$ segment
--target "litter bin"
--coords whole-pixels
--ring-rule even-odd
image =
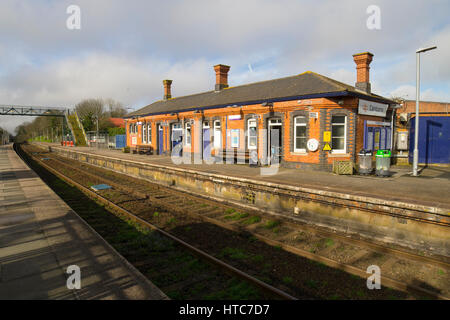
[[[358,153],[359,159],[359,164],[358,173],[361,174],[371,174],[373,170],[372,161],[372,155],[373,155],[372,151],[371,151],[363,149]]]
[[[391,150],[378,150],[376,156],[376,175],[381,176],[389,176],[390,174]]]

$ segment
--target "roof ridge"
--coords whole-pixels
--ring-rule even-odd
[[[167,100],[158,100],[151,103],[141,108],[141,109],[152,105],[159,102],[167,102],[172,101],[183,98],[210,93],[215,93],[213,92],[219,93],[224,90],[228,90],[256,84],[268,82],[276,80],[280,80],[290,78],[296,77],[302,75],[306,73],[311,73],[311,71],[307,71],[305,72],[300,74],[288,76],[280,78],[277,78],[266,80],[254,82],[244,84],[225,88],[220,91],[211,90],[203,92],[186,95],[177,97],[171,98]]]
[[[200,107],[232,104],[238,101],[257,101],[266,99],[286,97],[294,97],[311,94],[319,94],[335,92],[350,92],[353,94],[359,94],[368,98],[379,98],[385,100],[390,100],[379,95],[372,93],[369,94],[358,90],[355,87],[312,71],[305,71],[303,73],[284,77],[248,83],[226,88],[222,90],[218,91],[211,90],[178,97],[167,100],[158,100],[137,110],[128,116],[140,115],[144,113],[149,113],[163,111],[185,110],[196,106]]]
[[[322,78],[329,83],[330,83],[335,86],[340,85],[345,87],[345,89],[349,89],[347,88],[350,87],[356,89],[354,86],[350,85],[345,83],[328,77],[321,74],[315,73],[314,72],[312,73]]]

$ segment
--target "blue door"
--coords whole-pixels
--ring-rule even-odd
[[[419,137],[418,141],[419,155],[419,163],[431,164],[432,163],[450,163],[450,117],[428,116],[420,117],[419,124]],[[415,126],[415,118],[411,118],[410,137],[410,142],[409,159],[412,164],[413,161],[414,142]]]
[[[209,126],[205,126],[204,124],[203,131],[203,159],[208,160],[211,158],[211,141],[210,130]]]
[[[164,140],[163,127],[160,125],[158,125],[158,153],[159,155],[163,154],[164,150],[164,145],[163,147]]]

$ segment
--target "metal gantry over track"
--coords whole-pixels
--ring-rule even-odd
[[[31,106],[6,105],[5,105],[0,105],[0,115],[19,116],[44,116],[61,117],[65,117],[65,113],[67,112],[67,108],[53,108],[49,107]]]

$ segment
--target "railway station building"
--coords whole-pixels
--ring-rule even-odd
[[[371,92],[369,77],[370,64],[373,58],[373,53],[366,52],[353,55],[356,66],[356,84],[352,86],[310,71],[293,76],[230,87],[228,83],[229,66],[220,64],[215,66],[216,82],[212,91],[172,98],[171,91],[172,80],[163,80],[164,94],[163,100],[157,101],[126,116],[127,145],[132,149],[146,150],[153,154],[166,155],[180,155],[185,159],[193,159],[222,161],[231,158],[260,165],[279,163],[282,167],[307,168],[330,171],[335,160],[357,161],[357,153],[363,148],[368,150],[391,149],[393,118],[396,102]]]

